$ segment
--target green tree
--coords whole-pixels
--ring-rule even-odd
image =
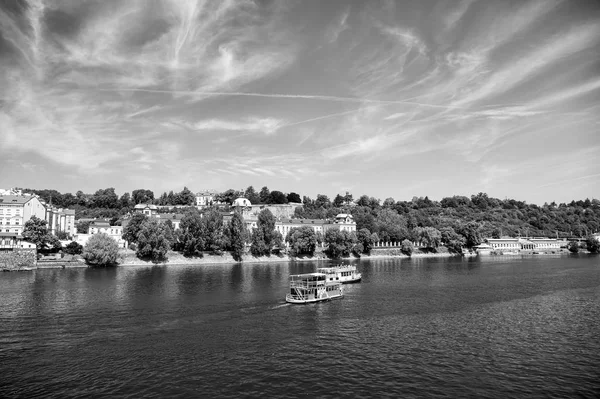
[[[335,229],[328,229],[325,234],[324,241],[327,247],[328,254],[333,258],[337,258],[345,256],[349,256],[354,251],[354,247],[357,243],[357,239],[355,234],[347,231],[342,231]]]
[[[118,245],[116,241],[107,235],[102,233],[94,234],[87,242],[84,248],[82,256],[89,265],[103,267],[116,265],[118,256]]]
[[[145,215],[140,213],[136,213],[129,219],[126,225],[123,230],[123,238],[130,243],[137,243],[137,239],[143,223],[149,218]]]
[[[160,223],[155,219],[151,219],[143,222],[137,237],[137,248],[136,255],[140,258],[151,258],[153,262],[157,262],[165,260],[168,251],[170,247],[170,243],[168,237],[169,233],[168,228],[164,223]]]
[[[399,242],[408,237],[409,235],[407,227],[407,222],[405,218],[392,209],[387,208],[378,210],[374,222],[376,231],[381,239],[384,241]]]
[[[235,211],[230,222],[225,229],[228,240],[228,246],[235,261],[241,261],[244,253],[246,240],[248,235],[242,214],[241,212]]]
[[[483,241],[480,235],[480,227],[479,223],[475,222],[468,222],[460,228],[460,233],[465,239],[467,248],[471,248],[479,244]]]
[[[579,251],[579,243],[576,241],[570,241],[567,247],[570,252],[574,253],[578,253]]]
[[[414,250],[413,243],[407,239],[406,239],[402,241],[401,246],[401,252],[406,255],[409,256],[411,256]]]
[[[120,197],[119,201],[121,208],[129,208],[131,205],[131,197],[129,193],[127,192]]]
[[[82,253],[83,251],[83,246],[76,242],[74,241],[65,246],[64,251],[66,253],[72,255],[78,255]]]
[[[245,191],[243,196],[249,200],[251,204],[256,204],[260,203],[260,197],[253,187],[254,186],[249,186]]]
[[[223,222],[223,217],[220,212],[215,209],[210,209],[204,216],[202,219],[204,225],[202,231],[204,235],[204,250],[210,251],[216,254],[221,254],[224,246],[223,229],[224,231]]]
[[[275,218],[269,209],[264,209],[258,214],[257,227],[253,230],[250,251],[255,256],[260,256],[269,255],[274,245]]]
[[[379,240],[378,233],[371,233],[368,229],[364,228],[359,230],[357,234],[357,239],[358,243],[362,246],[359,252],[361,253],[370,254],[373,247]]]
[[[187,187],[184,187],[182,191],[176,195],[176,205],[186,205],[190,206],[194,204],[195,202],[195,194],[190,191]]]
[[[259,194],[260,203],[263,204],[267,204],[270,198],[270,192],[267,186],[263,186]]]
[[[280,191],[275,190],[270,193],[269,198],[269,203],[274,204],[284,204],[288,203],[286,195]]]
[[[336,207],[340,207],[344,205],[344,197],[339,194],[337,194],[333,201],[333,206]]]
[[[586,246],[588,251],[592,253],[596,253],[600,252],[600,241],[592,236],[591,236],[586,239]]]
[[[116,193],[115,194],[115,189],[111,187],[112,188],[101,189],[97,190],[90,198],[90,207],[101,208],[119,208],[119,199]]]
[[[154,193],[150,190],[142,189],[132,190],[132,198],[135,205],[142,203],[148,203],[153,201],[154,199]]]
[[[200,254],[204,247],[204,226],[201,215],[196,209],[192,208],[186,212],[180,223],[179,241],[183,251],[184,255],[189,256]]]
[[[290,192],[287,196],[287,201],[293,203],[302,203],[302,199],[301,199],[300,195],[294,192]]]
[[[439,231],[433,227],[425,227],[423,228],[418,228],[418,240],[422,246],[426,248],[434,251],[438,248],[441,243],[441,235]]]
[[[298,228],[294,227],[288,233],[285,240],[290,245],[289,252],[291,256],[306,255],[313,256],[316,249],[317,241],[316,233],[313,228],[309,226],[303,226]]]
[[[47,221],[40,219],[33,215],[25,224],[22,234],[23,240],[36,244],[38,251],[59,250],[61,246],[58,238],[48,233],[47,225]]]

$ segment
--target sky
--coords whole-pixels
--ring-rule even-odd
[[[600,1],[330,1],[155,1],[149,0],[105,1],[1,0],[0,5],[0,188],[21,187],[91,192],[113,186],[118,194],[140,188],[162,191],[244,189],[249,185],[314,197],[319,193],[331,197],[346,193],[404,200],[427,195],[431,199],[484,192],[495,198],[512,198],[538,204],[600,198]]]

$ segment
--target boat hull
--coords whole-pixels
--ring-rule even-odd
[[[289,293],[286,297],[286,301],[287,303],[296,304],[307,304],[321,302],[329,301],[335,299],[339,299],[343,297],[343,294],[332,296],[320,298],[300,299],[293,298]]]

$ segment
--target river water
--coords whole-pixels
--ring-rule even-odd
[[[581,255],[577,256],[481,257],[472,258],[386,259],[355,261],[363,275],[363,283],[345,286],[345,298],[329,302],[309,305],[289,305],[284,302],[289,274],[315,271],[317,263],[271,263],[267,264],[170,266],[50,270],[0,274],[0,397],[137,397],[525,397],[592,397],[600,392],[600,256]]]

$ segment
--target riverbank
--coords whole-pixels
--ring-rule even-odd
[[[136,258],[135,251],[127,249],[125,250],[120,250],[120,260],[118,266],[187,265],[233,264],[238,263],[248,264],[253,263],[301,262],[326,262],[334,260],[328,257],[322,252],[318,252],[313,256],[306,256],[292,257],[285,255],[275,255],[259,257],[255,257],[250,254],[245,254],[241,262],[234,260],[230,253],[226,253],[219,255],[206,254],[202,256],[187,257],[178,252],[170,251],[167,254],[167,260],[162,262],[153,262],[149,260]],[[346,261],[364,259],[405,258],[423,258],[444,257],[459,256],[448,252],[430,253],[426,253],[416,252],[410,257],[399,252],[387,250],[374,249],[370,255],[363,255],[359,258],[354,256],[341,258],[337,260]]]

